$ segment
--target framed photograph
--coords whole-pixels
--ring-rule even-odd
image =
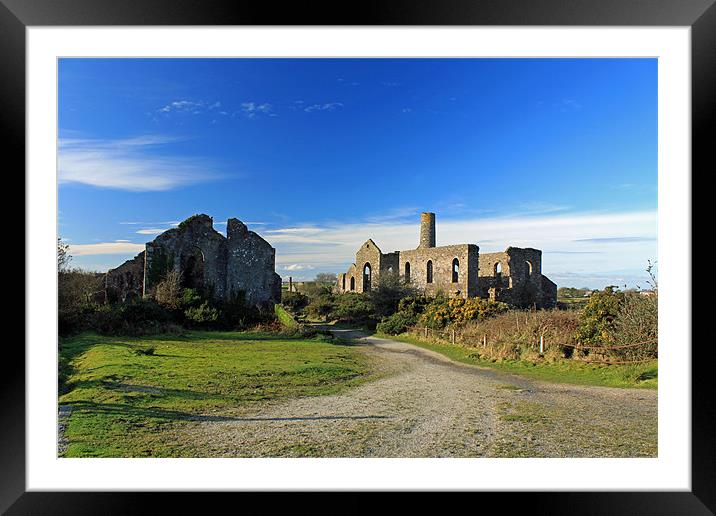
[[[708,129],[713,129],[716,53],[716,10],[713,0],[634,2],[475,2],[362,4],[350,20],[316,4],[307,8],[155,1],[126,6],[102,1],[24,2],[0,0],[0,26],[7,127],[6,150],[26,172],[26,349],[8,348],[3,383],[2,510],[10,513],[134,513],[140,490],[165,499],[178,492],[315,491],[464,491],[511,497],[542,513],[711,514],[716,508],[713,400],[706,380],[713,352],[692,340],[692,171],[713,169]]]

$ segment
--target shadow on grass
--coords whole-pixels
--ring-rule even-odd
[[[134,392],[152,395],[160,395],[164,397],[172,397],[187,400],[207,400],[214,399],[229,400],[233,397],[222,396],[221,394],[209,393],[180,389],[172,389],[160,387],[133,384],[129,384],[112,380],[103,379],[101,380],[82,380],[72,384],[73,388],[88,389],[102,388],[122,392]],[[77,405],[73,401],[72,405]]]
[[[253,422],[272,421],[276,422],[338,420],[377,420],[392,419],[391,416],[376,415],[338,416],[270,417],[241,417],[195,414],[186,412],[156,408],[146,408],[136,407],[120,404],[97,403],[91,402],[78,402],[70,404],[75,414],[84,412],[90,414],[102,414],[111,416],[159,419],[174,421],[226,422]]]

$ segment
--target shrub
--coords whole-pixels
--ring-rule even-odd
[[[182,288],[181,281],[181,273],[175,269],[171,269],[166,274],[162,280],[156,286],[154,290],[154,297],[158,304],[172,310],[178,310],[184,305],[183,298],[185,292]]]
[[[104,275],[97,273],[84,271],[80,269],[63,270],[58,273],[58,306],[59,310],[81,309],[89,306],[96,305],[104,301],[103,279]]]
[[[434,300],[424,294],[413,294],[401,299],[398,304],[398,312],[403,312],[414,316],[418,316],[422,314],[427,306]]]
[[[421,324],[431,328],[438,329],[444,328],[449,324],[458,323],[458,324],[476,320],[483,320],[505,312],[510,308],[505,303],[478,298],[453,298],[447,300],[441,299],[437,299],[428,305],[425,310],[420,319]]]
[[[581,313],[580,324],[576,334],[576,339],[581,343],[587,345],[596,345],[614,342],[615,322],[625,298],[625,294],[612,285],[602,291],[593,293]]]
[[[203,301],[199,306],[187,308],[184,312],[185,317],[190,326],[205,327],[211,326],[219,320],[220,312],[217,308],[210,306],[209,301]]]
[[[383,319],[380,323],[377,324],[377,331],[387,334],[394,335],[400,334],[406,332],[411,327],[415,325],[418,321],[418,316],[407,312],[399,311],[392,315]]]
[[[112,335],[142,335],[172,331],[176,328],[174,316],[171,312],[157,303],[152,299],[141,299],[130,302],[116,305],[100,307],[96,312],[93,327],[101,333]]]
[[[371,327],[375,326],[374,312],[374,308],[369,298],[365,294],[347,293],[338,295],[334,297],[334,306],[330,316],[333,319],[351,324],[365,325]]]
[[[657,354],[658,324],[658,298],[657,294],[649,295],[642,295],[638,293],[631,293],[625,296],[614,323],[615,344],[622,346],[632,346],[643,342],[643,346],[637,346],[615,350],[622,358],[631,359],[655,358]]]
[[[287,308],[295,312],[299,312],[305,308],[309,303],[309,297],[300,292],[293,292],[285,291],[287,292],[282,292],[281,303]]]
[[[154,346],[147,346],[149,347],[145,347],[135,348],[133,351],[135,355],[142,356],[154,356],[156,351],[156,347]]]
[[[374,307],[374,313],[377,318],[387,317],[395,313],[399,310],[400,300],[416,294],[416,289],[398,275],[394,273],[384,273],[379,279],[376,286],[367,294]]]
[[[306,306],[305,311],[308,314],[313,317],[327,319],[329,315],[333,312],[334,308],[333,296],[329,294],[325,294],[314,299]]]

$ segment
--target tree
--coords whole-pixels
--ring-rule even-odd
[[[315,283],[328,284],[333,285],[337,280],[336,273],[327,273],[318,273],[315,278]]]
[[[375,308],[375,315],[379,318],[390,316],[397,311],[399,302],[404,298],[415,295],[417,291],[413,286],[402,277],[395,273],[383,273],[378,281],[376,286],[372,288],[368,295]]]
[[[173,310],[181,308],[183,304],[183,290],[181,282],[181,273],[175,269],[171,269],[166,274],[163,280],[158,283],[154,290],[154,297],[159,304]]]
[[[70,261],[72,257],[69,253],[69,244],[63,243],[61,238],[57,237],[57,255],[58,271],[63,271],[67,270]]]

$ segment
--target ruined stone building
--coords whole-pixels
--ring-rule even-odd
[[[504,252],[481,254],[476,244],[461,244],[436,247],[435,213],[421,213],[420,242],[416,249],[383,253],[373,240],[366,241],[356,253],[355,263],[351,264],[346,273],[338,274],[337,292],[366,292],[379,282],[383,274],[398,274],[428,294],[436,294],[439,290],[452,297],[483,297],[522,307],[553,307],[556,303],[557,285],[541,273],[542,253],[539,249],[508,247]]]
[[[107,272],[105,282],[107,301],[124,301],[150,294],[154,286],[163,279],[168,271],[174,269],[181,273],[181,280],[184,288],[195,288],[212,299],[228,301],[242,295],[246,303],[252,305],[261,305],[280,302],[281,288],[281,278],[275,271],[275,250],[271,245],[235,217],[228,220],[226,237],[214,230],[212,217],[202,214],[190,217],[175,228],[167,230],[145,245],[145,249],[134,258]]]

